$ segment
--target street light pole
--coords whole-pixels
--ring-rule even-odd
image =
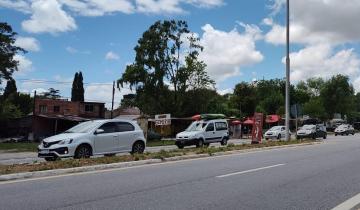
[[[286,82],[285,107],[285,111],[286,115],[285,118],[286,134],[285,138],[287,142],[288,141],[290,140],[289,128],[290,128],[289,124],[290,120],[290,113],[289,115],[290,109],[290,55],[289,57],[290,49],[290,14],[289,16],[290,11],[289,0],[287,0],[286,9],[287,9],[286,16],[286,22],[287,26],[286,33]]]

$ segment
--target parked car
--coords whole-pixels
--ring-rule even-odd
[[[121,152],[141,153],[145,150],[146,142],[143,132],[137,123],[133,121],[123,120],[95,120],[81,123],[63,133],[44,139],[38,147],[38,156],[44,158],[48,161],[53,161],[60,158],[70,157],[79,158],[87,158],[94,155],[114,155]]]
[[[326,139],[327,137],[326,127],[323,125],[303,125],[297,132],[297,139],[308,138],[316,139],[322,137],[320,138]]]
[[[285,137],[286,133],[286,127],[284,126],[275,126],[271,128],[267,131],[266,131],[264,136],[266,140],[272,139],[276,139],[280,140],[280,139]]]
[[[158,133],[152,130],[149,130],[147,134],[147,139],[148,141],[155,140],[161,140],[162,138],[161,134]]]
[[[355,130],[353,126],[348,124],[341,124],[343,125],[339,125],[335,130],[335,136],[340,135],[351,135],[349,134],[355,135]]]
[[[207,146],[211,143],[219,142],[223,145],[226,145],[229,138],[229,133],[227,121],[223,119],[214,119],[216,120],[202,121],[196,121],[191,124],[185,131],[181,132],[176,135],[176,145],[180,148],[184,148],[184,146],[188,146],[195,145],[198,147]]]

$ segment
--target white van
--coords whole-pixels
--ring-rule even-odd
[[[196,121],[191,124],[186,130],[176,135],[176,144],[180,149],[186,146],[196,145],[198,147],[207,146],[211,143],[219,142],[223,145],[226,145],[229,138],[229,133],[227,121],[223,119],[214,119],[216,120],[200,121]]]

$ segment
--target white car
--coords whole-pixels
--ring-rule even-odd
[[[286,127],[284,126],[275,126],[271,128],[267,131],[266,131],[264,136],[266,140],[273,139],[277,139],[281,140],[280,139],[285,137],[286,133]]]
[[[62,133],[45,139],[42,142],[38,147],[38,156],[44,158],[48,161],[53,161],[60,158],[70,157],[79,158],[87,158],[94,155],[113,155],[120,152],[143,153],[146,145],[146,141],[142,130],[136,122],[125,120],[95,120],[81,123]]]
[[[335,132],[335,136],[340,135],[351,135],[349,134],[355,135],[355,131],[353,126],[348,124],[342,124],[338,126],[334,131]]]
[[[327,137],[326,127],[324,125],[320,124],[314,125],[309,124],[307,125],[303,125],[302,128],[301,126],[297,132],[297,139],[308,138],[316,139],[322,137],[320,138],[326,139]]]
[[[186,130],[176,135],[176,144],[181,150],[184,146],[188,146],[195,145],[198,147],[207,146],[211,143],[219,142],[223,145],[226,145],[229,138],[229,134],[227,121],[222,119],[215,119],[217,120],[201,121],[196,121],[191,124]]]

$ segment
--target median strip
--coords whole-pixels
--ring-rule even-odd
[[[274,165],[258,168],[248,170],[237,172],[227,174],[218,176],[215,177],[220,178],[221,178],[237,175],[249,173],[258,171],[268,169],[277,167],[286,165],[284,164],[278,164]]]
[[[130,167],[134,165],[145,164],[152,164],[152,161],[160,162],[171,161],[200,158],[214,156],[228,155],[232,154],[256,151],[266,149],[274,149],[288,147],[292,147],[315,144],[317,142],[309,141],[270,142],[254,145],[245,144],[241,145],[236,145],[230,144],[225,147],[212,147],[196,148],[178,149],[167,151],[163,150],[159,152],[132,155],[128,155],[109,157],[104,157],[85,159],[68,159],[60,161],[28,164],[0,165],[0,181],[4,181],[36,177],[58,175],[58,174],[75,173],[85,171],[103,170],[110,168],[120,168],[125,166]]]

